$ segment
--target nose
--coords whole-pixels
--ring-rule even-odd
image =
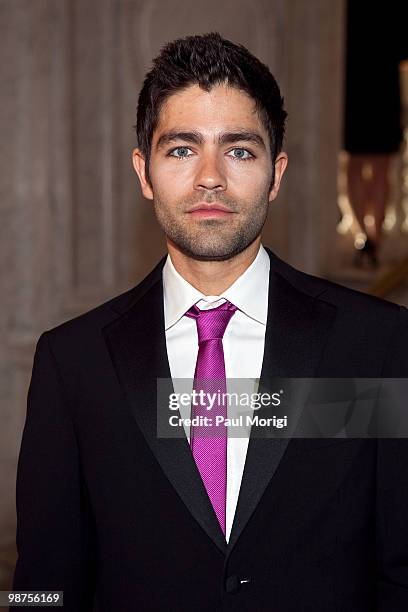
[[[227,184],[226,177],[223,170],[222,163],[215,152],[203,155],[197,168],[194,184],[194,188],[198,190],[203,189],[210,189],[220,191],[226,190]]]

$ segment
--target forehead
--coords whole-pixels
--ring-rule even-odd
[[[153,140],[157,139],[163,131],[176,128],[193,129],[202,131],[209,130],[223,131],[237,127],[248,127],[265,133],[265,129],[256,110],[255,102],[246,92],[227,85],[217,85],[207,92],[195,84],[169,96],[162,106],[157,127],[153,136]]]

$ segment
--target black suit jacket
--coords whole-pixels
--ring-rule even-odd
[[[18,556],[13,589],[64,590],[64,611],[91,611],[96,597],[99,612],[157,611],[344,612],[406,612],[408,608],[408,448],[405,439],[250,439],[238,503],[230,540],[227,546],[195,465],[187,439],[163,439],[156,436],[156,378],[170,378],[165,339],[162,282],[164,258],[139,285],[88,312],[41,334],[36,349],[17,476]],[[271,262],[268,313],[261,386],[275,377],[407,377],[408,310],[295,270],[267,249]]]

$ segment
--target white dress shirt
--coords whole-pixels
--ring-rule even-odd
[[[223,339],[223,344],[226,378],[251,379],[253,384],[250,392],[256,392],[262,367],[268,306],[269,274],[270,262],[267,252],[261,244],[255,260],[235,282],[219,296],[206,296],[190,284],[177,272],[169,254],[163,269],[164,311],[166,340],[168,359],[175,392],[186,392],[185,382],[180,386],[178,379],[191,379],[190,389],[191,394],[198,351],[198,338],[196,320],[183,315],[194,303],[202,310],[214,308],[228,300],[238,308],[228,324]],[[227,488],[226,511],[226,540],[229,540],[239,493],[249,439],[248,437],[229,437],[227,443]],[[191,406],[180,408],[181,417],[190,417]],[[186,435],[189,441],[189,431],[185,427]]]

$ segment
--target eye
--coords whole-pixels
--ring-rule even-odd
[[[183,146],[180,146],[176,148],[171,150],[167,155],[172,156],[180,159],[188,157],[192,155],[188,155],[187,153],[192,150],[187,147]]]
[[[232,156],[235,159],[240,161],[243,160],[247,161],[246,160],[252,159],[255,157],[249,151],[243,148],[234,148],[228,153],[235,152],[236,154]]]

